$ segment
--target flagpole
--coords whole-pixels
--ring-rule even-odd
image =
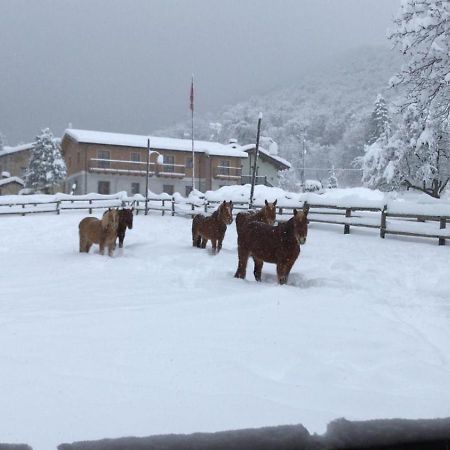
[[[190,98],[191,120],[191,128],[192,160],[192,190],[195,190],[195,162],[194,141],[194,75],[192,75],[191,87]]]

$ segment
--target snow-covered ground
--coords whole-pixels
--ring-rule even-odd
[[[377,231],[354,229],[351,235],[343,235],[341,227],[313,224],[287,286],[277,286],[273,265],[263,267],[263,283],[255,283],[250,263],[246,281],[233,279],[237,263],[235,223],[228,228],[222,252],[216,256],[191,246],[190,220],[178,217],[136,216],[134,229],[127,232],[124,250],[112,258],[78,253],[77,225],[84,213],[65,212],[60,215],[36,215],[0,218],[0,290],[0,441],[29,443],[37,450],[52,449],[60,442],[107,437],[218,430],[302,422],[311,432],[323,432],[328,421],[343,416],[350,419],[401,417],[426,418],[450,415],[450,249],[425,240],[389,237],[380,240]]]

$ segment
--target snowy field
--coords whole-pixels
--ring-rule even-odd
[[[37,450],[54,449],[58,443],[85,439],[161,433],[184,433],[302,422],[311,432],[324,432],[327,422],[338,417],[357,419],[400,417],[425,418],[450,416],[450,246],[438,247],[434,241],[391,237],[381,240],[377,231],[352,229],[352,235],[342,235],[342,227],[313,224],[287,286],[277,286],[273,265],[264,265],[262,283],[255,283],[250,263],[246,282],[232,278],[237,265],[235,223],[228,228],[222,253],[213,257],[209,251],[191,248],[189,219],[137,215],[134,229],[127,232],[124,250],[112,258],[78,253],[77,225],[84,213],[64,213],[60,216],[46,215],[0,218],[0,345],[0,441],[29,443]]]

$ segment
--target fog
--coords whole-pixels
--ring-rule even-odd
[[[399,0],[176,0],[0,0],[0,131],[4,134],[9,145],[32,140],[41,128],[48,126],[59,136],[70,122],[73,127],[132,133],[146,133],[189,117],[189,91],[191,74],[195,73],[195,100],[196,114],[201,114],[280,86],[295,83],[305,71],[343,51],[363,45],[389,45],[385,36],[399,5]]]

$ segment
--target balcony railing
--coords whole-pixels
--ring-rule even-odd
[[[144,161],[116,160],[99,158],[90,158],[88,167],[90,172],[110,174],[145,176],[147,172],[147,163]],[[183,178],[185,175],[185,166],[177,164],[157,164],[154,162],[149,162],[149,175],[152,176],[154,175],[164,177],[176,177]]]
[[[232,180],[233,179],[240,180],[241,178],[242,168],[240,167],[221,166],[217,166],[214,171],[214,176],[215,178]]]
[[[265,185],[269,187],[273,187],[273,185],[267,181],[267,177],[265,176],[256,176],[255,184],[258,185]],[[251,184],[252,182],[252,176],[250,175],[242,175],[241,180],[241,184]]]

